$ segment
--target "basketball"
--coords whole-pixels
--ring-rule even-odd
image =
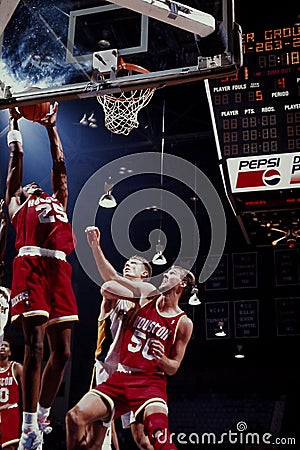
[[[18,108],[21,115],[25,118],[34,122],[37,121],[41,120],[50,110],[50,102],[44,102],[46,103],[34,104],[35,105],[19,106]]]
[[[32,122],[38,121],[45,117],[46,115],[50,110],[50,102],[43,102],[45,103],[33,104],[35,105],[19,106],[18,108],[21,115],[28,120],[34,121]],[[40,88],[36,87],[30,87],[25,90],[37,90]]]

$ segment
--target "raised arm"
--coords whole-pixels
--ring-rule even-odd
[[[97,267],[100,274],[105,283],[102,287],[102,295],[108,298],[127,298],[139,301],[148,297],[156,296],[160,294],[155,287],[155,286],[150,283],[146,282],[141,279],[130,279],[120,275],[117,272],[105,256],[100,245],[100,230],[94,226],[90,226],[86,228],[87,239],[92,251]]]
[[[100,231],[97,227],[93,226],[88,226],[85,231],[88,243],[90,245],[99,273],[104,281],[112,280],[116,279],[120,277],[117,272],[105,256],[100,245]]]
[[[67,176],[65,164],[65,158],[62,144],[57,128],[56,124],[58,108],[58,103],[56,102],[52,105],[50,113],[48,114],[42,119],[38,122],[42,125],[47,129],[50,145],[51,154],[53,163],[52,172],[52,187],[54,196],[60,201],[66,211],[67,206],[68,196]]]
[[[10,216],[11,218],[20,205],[20,199],[22,191],[21,183],[22,185],[23,167],[23,157],[22,136],[19,130],[18,124],[18,120],[21,116],[13,107],[10,112],[8,127],[9,130],[7,138],[10,150],[10,154],[6,184],[6,202]]]

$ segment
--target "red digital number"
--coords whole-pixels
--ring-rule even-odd
[[[282,78],[279,78],[275,80],[276,86],[277,88],[286,89],[286,81],[285,77],[280,77]]]

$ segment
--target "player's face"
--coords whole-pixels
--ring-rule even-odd
[[[26,197],[27,197],[31,194],[39,195],[43,192],[41,188],[36,182],[31,182],[33,183],[28,184],[23,187],[23,192]]]
[[[0,356],[5,357],[9,357],[11,354],[10,345],[8,341],[3,340],[3,341],[0,348]]]
[[[169,291],[180,284],[182,281],[182,273],[179,269],[175,268],[170,268],[168,271],[163,274],[163,278],[159,288],[160,291],[163,292]]]
[[[132,258],[130,258],[125,264],[123,271],[123,276],[129,278],[137,278],[141,279],[146,277],[145,269],[144,264],[140,261],[136,259]]]

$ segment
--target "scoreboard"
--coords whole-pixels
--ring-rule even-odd
[[[252,155],[262,153],[270,153],[296,151],[300,151],[300,25],[273,30],[269,29],[259,32],[250,32],[242,35],[244,63],[235,77],[229,77],[216,80],[208,80],[212,108],[218,129],[218,136],[223,157]]]
[[[295,226],[300,228],[299,223],[289,224],[287,210],[300,208],[300,33],[300,24],[280,28],[246,32],[242,33],[243,63],[236,76],[205,80],[206,91],[208,98],[221,170],[227,194],[242,226],[247,241],[256,243],[257,232],[268,223],[269,231],[272,227],[272,218],[276,212],[276,227],[282,227],[284,232]],[[272,241],[265,239],[266,245]],[[265,214],[256,214],[259,210]]]

